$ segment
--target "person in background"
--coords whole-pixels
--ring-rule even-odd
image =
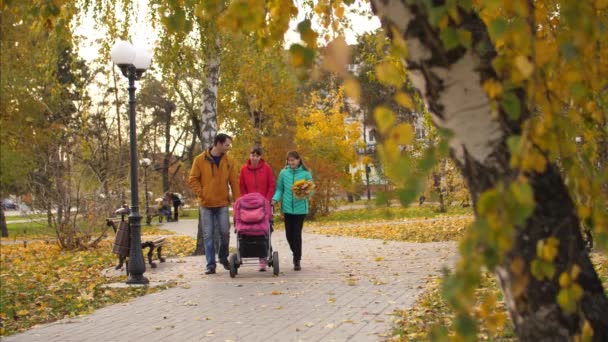
[[[302,231],[305,218],[309,211],[309,205],[308,198],[298,198],[294,196],[292,189],[294,183],[299,180],[305,180],[312,181],[312,176],[309,170],[305,166],[298,152],[294,151],[287,152],[287,165],[279,174],[275,192],[272,198],[272,204],[281,201],[281,209],[284,216],[284,221],[287,240],[293,255],[294,271],[301,271],[302,241]]]
[[[167,219],[167,222],[171,222],[171,207],[172,203],[171,198],[171,194],[170,192],[166,192],[163,197],[161,203],[159,210],[159,215],[161,218],[158,220],[162,222],[162,217],[164,217]]]
[[[196,195],[199,203],[199,224],[202,229],[205,247],[206,267],[205,274],[216,274],[216,261],[214,241],[215,236],[219,235],[220,244],[218,253],[219,261],[227,271],[231,268],[228,260],[230,232],[229,211],[230,200],[228,195],[231,189],[234,200],[240,196],[240,190],[238,182],[238,171],[232,159],[227,153],[231,147],[232,137],[224,133],[220,133],[215,136],[213,146],[205,150],[194,159],[188,182],[191,188]]]
[[[249,158],[245,164],[241,167],[239,178],[240,194],[243,195],[250,193],[257,192],[265,196],[266,199],[270,202],[275,191],[276,181],[272,170],[262,157],[262,149],[258,146],[251,148]],[[266,271],[267,263],[266,257],[261,257],[259,260],[260,266],[259,271]]]
[[[178,193],[171,193],[171,199],[174,211],[173,214],[173,221],[176,222],[178,221],[179,215],[179,206],[182,205],[182,201]]]

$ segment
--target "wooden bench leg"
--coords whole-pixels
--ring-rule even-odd
[[[156,265],[153,261],[152,263],[152,258],[154,250],[154,245],[150,242],[146,242],[142,243],[142,250],[145,248],[149,248],[148,253],[147,252],[148,263],[150,264],[151,268],[156,268]]]
[[[159,246],[157,249],[157,256],[160,262],[163,263],[164,263],[166,259],[163,257],[161,255],[162,246]]]

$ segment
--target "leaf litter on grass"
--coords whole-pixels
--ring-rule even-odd
[[[34,325],[87,314],[101,307],[127,301],[138,296],[159,291],[174,286],[173,282],[159,287],[144,287],[110,288],[103,286],[109,283],[126,281],[126,275],[108,278],[102,276],[102,270],[113,266],[116,261],[116,255],[112,253],[112,240],[103,240],[97,248],[78,251],[62,251],[57,244],[45,242],[32,242],[27,244],[3,245],[0,251],[0,260],[2,267],[0,274],[0,335],[5,336],[26,330]],[[189,237],[179,236],[170,236],[164,249],[166,257],[187,256],[194,250],[195,240]],[[160,233],[167,235],[161,230],[151,230],[143,234]]]

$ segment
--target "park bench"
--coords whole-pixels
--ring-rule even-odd
[[[150,225],[154,217],[158,217],[159,223],[162,223],[164,217],[165,218],[166,218],[169,223],[172,219],[163,215],[159,212],[160,207],[157,205],[153,205],[149,206],[148,211],[146,214],[146,224]]]
[[[167,218],[167,221],[170,221],[170,217],[166,217],[165,215],[161,215],[160,210],[159,212],[160,207],[157,205],[151,205],[150,207],[149,205],[146,215],[146,224],[150,225],[154,217],[158,217],[159,223],[162,223],[164,217]],[[123,220],[129,215],[129,211],[128,207],[124,207],[116,210],[115,213],[116,215],[120,215],[122,220]]]
[[[107,218],[106,221],[107,225],[113,228],[116,236],[112,252],[118,255],[119,259],[119,262],[115,269],[121,269],[126,259],[129,255],[130,247],[130,234],[128,222],[123,219],[125,218]],[[148,257],[148,262],[152,268],[156,268],[157,266],[152,260],[155,248],[156,250],[158,259],[162,264],[166,259],[161,255],[162,251],[162,248],[166,241],[166,237],[156,237],[156,238],[144,241],[141,244],[142,252],[144,248],[148,248],[147,259]]]

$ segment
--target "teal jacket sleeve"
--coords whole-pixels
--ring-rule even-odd
[[[277,180],[275,192],[272,198],[275,202],[281,201],[280,200],[283,195],[284,179],[284,173],[282,170],[279,174],[278,180]]]

